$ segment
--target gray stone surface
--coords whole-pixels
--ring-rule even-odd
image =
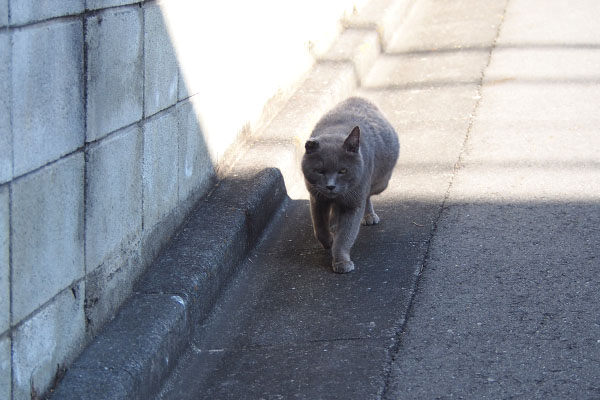
[[[172,109],[145,122],[143,130],[144,142],[143,171],[143,222],[144,230],[148,231],[170,212],[176,208],[178,200],[178,125],[176,109]]]
[[[0,396],[5,399],[11,399],[11,382],[12,378],[11,361],[11,339],[9,335],[0,336]]]
[[[191,379],[186,387],[174,386],[168,396],[162,396],[158,398],[181,399],[190,398],[190,392],[195,392],[199,398],[232,399],[290,399],[366,399],[375,398],[378,391],[383,384],[384,376],[382,368],[387,359],[387,349],[390,343],[385,340],[362,341],[350,340],[340,340],[335,342],[306,343],[277,346],[246,348],[199,350],[193,363],[187,364],[189,377],[196,372],[196,379]],[[219,380],[225,375],[231,376],[229,380]],[[227,365],[231,369],[225,370],[222,365]]]
[[[84,230],[84,153],[78,152],[38,171],[14,182],[12,190],[12,207],[11,211],[12,223],[11,240],[13,269],[11,278],[12,298],[12,323],[15,324],[84,274],[83,246]]]
[[[180,103],[177,107],[179,150],[179,171],[178,178],[179,194],[180,200],[184,200],[195,194],[202,193],[212,181],[215,173],[213,163],[196,113],[191,100]]]
[[[86,9],[91,10],[99,9],[130,4],[136,3],[140,1],[138,0],[86,0]]]
[[[132,283],[141,271],[142,266],[139,253],[142,229],[142,168],[141,163],[143,156],[141,128],[134,126],[114,134],[91,146],[88,151],[86,217],[86,266],[88,275],[86,279],[86,314],[89,330],[94,333],[116,309],[130,292]]]
[[[143,108],[143,49],[142,10],[138,7],[126,7],[106,10],[87,18],[86,23],[87,33],[86,37],[87,47],[87,142],[97,140],[111,132],[126,126],[141,119]]]
[[[8,25],[8,1],[10,0],[0,0],[0,27],[4,27],[4,26]]]
[[[475,0],[463,0],[437,7],[433,6],[430,1],[415,2],[410,15],[395,33],[386,52],[390,54],[395,53],[421,55],[425,57],[460,51],[466,52],[490,49],[502,20],[505,5],[504,1],[493,2],[483,7]]]
[[[12,155],[12,133],[10,121],[10,97],[11,83],[10,67],[11,63],[10,58],[11,53],[10,48],[10,35],[6,32],[0,32],[0,92],[6,94],[0,97],[0,133],[0,184],[9,181],[12,177],[12,168],[13,164]]]
[[[338,38],[325,54],[317,57],[318,60],[323,61],[337,62],[350,61],[353,63],[359,81],[363,79],[365,75],[369,70],[381,51],[378,32],[374,31],[365,31],[361,29],[346,29]]]
[[[10,292],[9,279],[10,275],[9,254],[9,236],[9,189],[7,185],[0,186],[0,335],[4,333],[9,328],[10,322]]]
[[[86,265],[89,273],[104,262],[112,263],[113,258],[120,258],[120,253],[128,248],[132,248],[141,235],[142,215],[142,172],[143,146],[141,129],[135,126],[116,133],[92,146],[88,149],[86,208]]]
[[[178,65],[174,47],[171,41],[160,6],[155,3],[148,3],[144,7],[144,115],[147,117],[176,103],[178,99]]]
[[[543,7],[543,1],[510,1],[481,90],[481,101],[475,113],[466,147],[448,195],[447,206],[439,222],[406,328],[402,335],[402,345],[392,365],[391,384],[386,398],[597,398],[599,394],[600,326],[597,315],[598,293],[598,244],[600,218],[597,127],[600,120],[593,106],[599,99],[596,70],[598,26],[591,26],[600,13],[596,3],[584,2],[571,12],[568,3],[555,3],[550,7]]]
[[[177,358],[189,341],[188,334],[209,311],[232,270],[255,244],[265,228],[286,197],[281,174],[272,169],[240,179],[222,181],[210,197],[203,201],[185,224],[169,247],[141,278],[133,296],[125,303],[114,320],[110,322],[98,337],[72,366],[52,396],[62,399],[116,399],[147,398],[158,389],[160,382],[172,369]]]
[[[14,175],[19,176],[73,151],[83,145],[84,137],[83,92],[83,38],[81,21],[56,21],[49,24],[37,25],[15,31],[12,36],[12,120],[14,159]]]
[[[358,13],[353,13],[346,18],[344,25],[351,28],[362,29],[370,29],[376,31],[380,37],[383,48],[387,48],[388,43],[392,40],[394,36],[404,24],[405,20],[410,13],[413,5],[418,2],[414,0],[372,0],[367,2],[364,8]]]
[[[140,252],[140,238],[134,238],[119,248],[118,253],[107,259],[99,266],[86,274],[86,299],[85,310],[88,334],[96,335],[104,324],[114,316],[117,310],[131,293],[132,287],[137,277],[142,273],[144,265]]]
[[[162,377],[169,371],[172,356],[176,358],[181,351],[188,335],[189,327],[187,320],[187,304],[178,296],[153,294],[155,295],[134,295],[121,309],[116,317],[71,366],[64,379],[53,394],[54,399],[147,399],[158,387]]]
[[[236,178],[230,177],[220,182],[206,199],[202,200],[189,219],[165,251],[139,280],[135,291],[145,293],[173,293],[185,299],[191,306],[190,312],[192,320],[196,321],[205,317],[210,310],[216,296],[239,262],[259,238],[271,218],[287,198],[281,174],[273,169]]]
[[[56,17],[66,16],[81,13],[84,9],[84,0],[11,0],[10,5],[10,25],[20,25]]]
[[[55,376],[65,369],[66,367],[81,350],[85,334],[85,320],[83,308],[85,287],[82,282],[60,293],[42,309],[16,328],[13,334],[13,399],[28,399],[40,396],[54,383]]]

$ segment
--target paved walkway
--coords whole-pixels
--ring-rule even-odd
[[[532,0],[487,1],[473,0],[447,1],[419,0],[384,54],[378,58],[357,94],[373,99],[389,117],[400,134],[401,157],[389,189],[373,201],[382,222],[377,226],[363,227],[352,253],[357,271],[343,276],[330,273],[329,258],[312,237],[307,199],[292,199],[259,247],[252,253],[212,314],[195,333],[192,343],[158,397],[162,399],[257,399],[554,398],[600,398],[600,23],[600,3],[594,0],[573,2]]]

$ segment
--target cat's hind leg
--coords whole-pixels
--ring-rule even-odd
[[[380,222],[380,218],[379,217],[375,212],[371,201],[370,196],[368,196],[366,202],[365,208],[364,215],[361,221],[362,226],[363,225],[374,225],[379,223]]]

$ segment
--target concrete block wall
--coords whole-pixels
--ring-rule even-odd
[[[259,131],[294,89],[314,62],[313,51],[328,46],[340,29],[340,18],[361,7],[360,0],[306,0],[291,4],[278,1],[224,3],[189,0],[0,0],[0,399],[28,399],[42,396],[130,293],[134,281],[161,250],[171,235],[229,162],[228,155],[240,140]]]

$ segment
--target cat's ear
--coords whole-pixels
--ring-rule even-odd
[[[343,145],[344,149],[350,152],[354,152],[354,153],[358,152],[360,140],[360,130],[358,126],[355,126],[351,132],[345,140]]]
[[[319,143],[318,141],[313,139],[310,139],[306,141],[305,146],[306,153],[311,153],[315,151],[319,148]]]

